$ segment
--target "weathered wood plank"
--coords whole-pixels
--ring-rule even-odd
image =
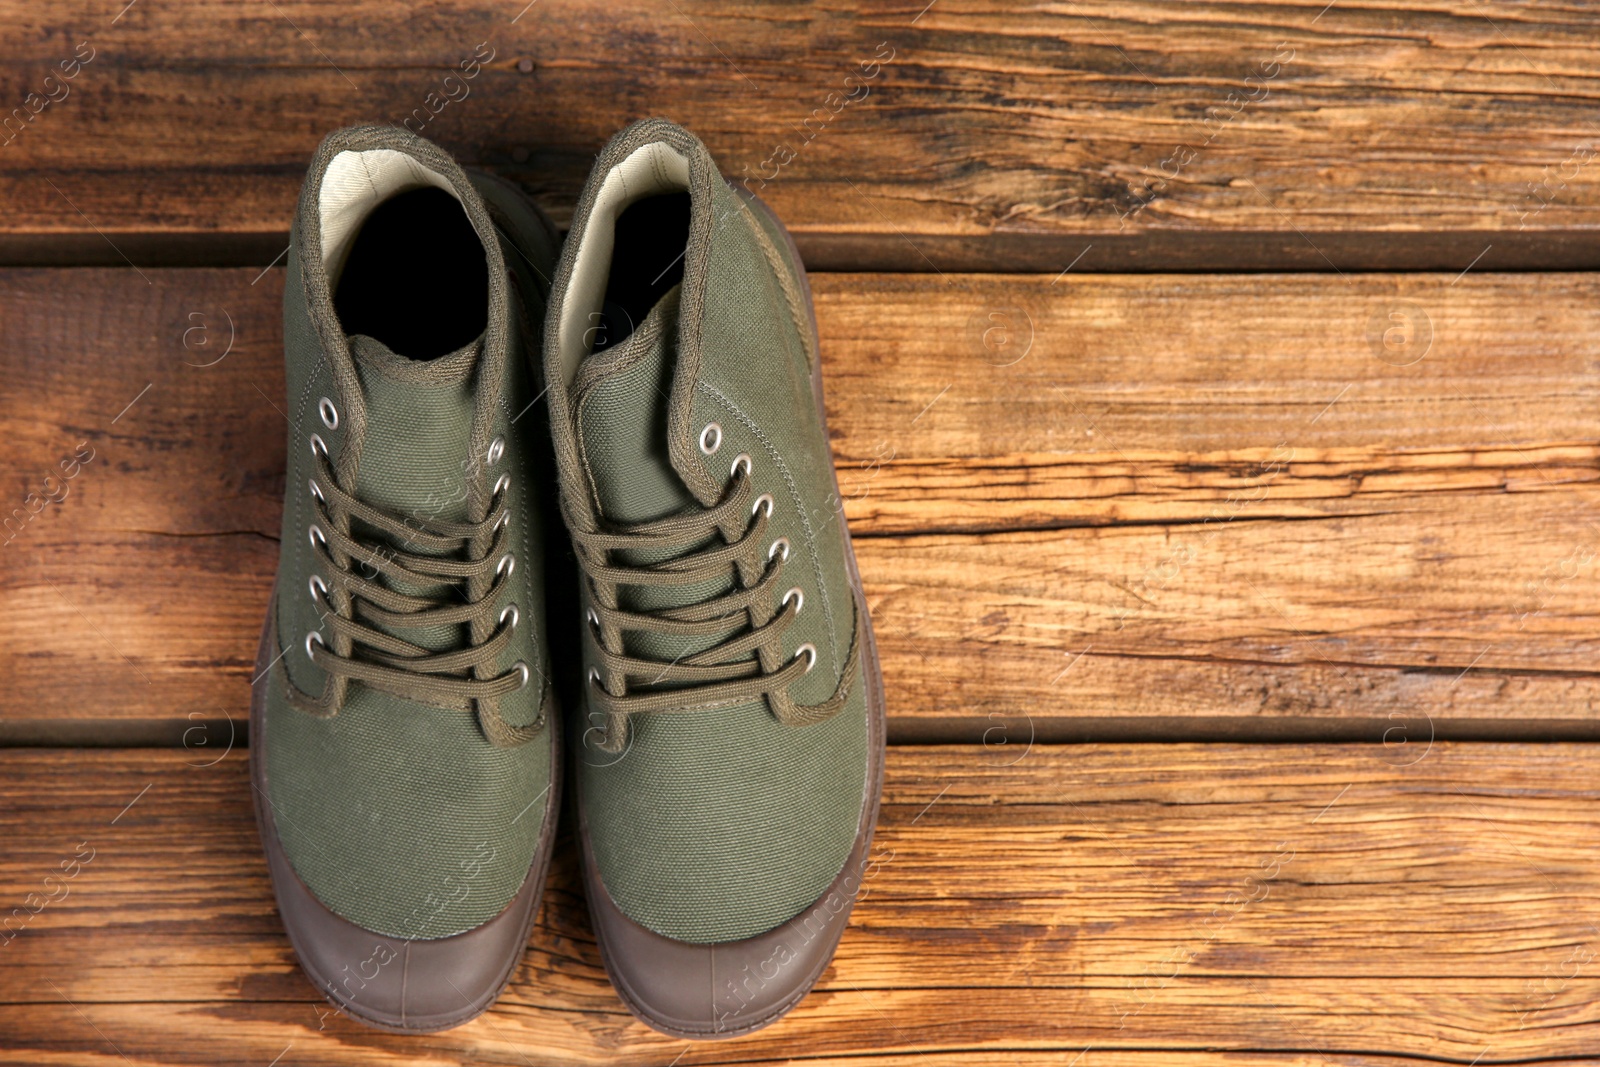
[[[8,50],[0,69],[0,198],[0,254],[13,262],[239,262],[264,264],[280,251],[304,164],[322,133],[351,121],[409,122],[462,156],[529,182],[558,218],[569,211],[593,153],[620,125],[649,113],[669,113],[701,133],[729,174],[750,179],[794,227],[807,254],[827,268],[1060,270],[1082,254],[1081,270],[1460,269],[1483,253],[1480,269],[1595,267],[1600,207],[1594,120],[1600,15],[1584,6],[1490,4],[1462,11],[1423,4],[1195,3],[1176,14],[1160,0],[1112,0],[1023,8],[971,0],[885,5],[832,0],[793,8],[724,0],[687,0],[666,10],[644,1],[547,0],[530,7],[443,0],[398,8],[290,2],[245,9],[215,0],[172,7],[77,1],[44,9],[12,0],[0,9]]]
[[[190,751],[0,753],[0,902],[39,909],[0,949],[0,1062],[111,1063],[123,1052],[134,1062],[216,1063],[339,1062],[625,1064],[785,1062],[800,1049],[817,1062],[1065,1063],[1088,1047],[1083,1063],[1216,1063],[1219,1052],[1270,1052],[1261,1062],[1508,1062],[1585,1057],[1600,1039],[1600,984],[1594,973],[1600,876],[1588,855],[1600,822],[1600,755],[1589,745],[1440,744],[1401,762],[1380,746],[1105,745],[1034,748],[1018,755],[971,747],[892,749],[875,865],[836,961],[815,993],[781,1026],[710,1052],[658,1037],[630,1019],[607,987],[577,889],[570,842],[558,847],[556,866],[526,962],[496,1009],[483,1020],[436,1038],[375,1035],[330,1012],[299,973],[274,913],[252,817],[242,751],[214,763]],[[67,859],[91,855],[72,877],[44,883]]]
[[[1165,277],[823,279],[820,287],[837,460],[879,619],[890,693],[915,693],[920,726],[948,728],[982,710],[994,737],[1092,735],[1105,728],[1171,730],[1175,717],[1245,736],[1339,719],[1395,741],[1444,729],[1494,732],[1496,720],[1594,721],[1594,563],[1600,544],[1593,411],[1599,322],[1590,281],[1572,276]],[[915,315],[892,312],[902,299],[917,303]]]
[[[817,276],[835,453],[881,642],[896,737],[979,740],[1148,734],[1394,738],[1540,731],[1587,737],[1596,727],[1597,463],[1591,416],[1600,393],[1600,283],[1588,275],[1472,275],[1449,277],[1180,276],[1048,278]],[[280,271],[0,271],[7,493],[0,618],[0,716],[13,731],[48,720],[150,720],[176,724],[243,716],[257,631],[275,565],[284,445],[278,315]],[[1413,349],[1382,347],[1390,312],[1415,321]],[[1007,345],[982,343],[996,313],[1014,320]]]
[[[1261,1053],[1091,1050],[1086,1053],[1007,1051],[977,1053],[944,1051],[932,1057],[921,1054],[805,1057],[804,1063],[818,1067],[923,1067],[930,1063],[960,1067],[1059,1067],[1077,1055],[1080,1067],[1153,1067],[1158,1064],[1179,1067],[1318,1067],[1329,1062],[1325,1054],[1286,1052]],[[392,1055],[349,1043],[328,1050],[328,1058],[318,1062],[340,1065],[395,1062],[431,1067],[457,1067],[450,1057],[404,1058],[402,1039],[396,1039]],[[161,1052],[160,1064],[235,1064],[250,1067],[243,1056],[255,1054],[277,1036],[269,1023],[258,1028],[269,1035],[240,1047],[239,1051],[225,1050],[223,1059],[188,1058],[182,1050]],[[71,1049],[70,1057],[49,1062],[98,1067],[127,1063],[104,1042],[97,1049],[85,1048],[82,1041],[62,1041],[51,1045],[52,1051]],[[1339,1056],[1339,1067],[1404,1067],[1420,1062],[1413,1058],[1353,1054]],[[540,1050],[508,1042],[501,1057],[477,1061],[489,1064],[529,1062]],[[1590,1064],[1592,1059],[1540,1059],[1541,1067],[1573,1067]],[[132,1027],[143,1027],[143,1013],[112,1009],[117,1016],[127,1015]],[[71,1009],[44,1008],[39,1014],[60,1019],[63,1026],[70,1025],[64,1014]],[[37,1061],[9,1058],[5,1049],[0,1047],[0,1063],[32,1063]],[[291,1042],[281,1063],[292,1066],[295,1045]],[[771,1062],[788,1064],[796,1061],[788,1055]],[[16,1010],[0,1008],[0,1020]],[[680,1062],[688,1067],[696,1062],[687,1055]],[[196,1025],[205,1025],[204,1016],[194,1019]],[[96,1009],[103,1017],[107,1009]],[[208,1049],[205,1055],[217,1055]]]

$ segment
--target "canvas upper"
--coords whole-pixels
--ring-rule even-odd
[[[869,803],[870,739],[864,606],[854,576],[814,380],[817,358],[798,267],[784,237],[723,182],[704,146],[687,131],[663,120],[647,120],[620,133],[602,152],[578,207],[557,274],[545,339],[545,364],[564,515],[583,566],[585,704],[570,723],[584,846],[610,899],[627,919],[671,941],[711,946],[751,938],[793,919],[828,890],[859,841]]]
[[[277,657],[256,684],[267,687],[262,734],[250,742],[261,750],[271,822],[295,876],[326,910],[361,929],[406,941],[445,938],[478,928],[502,912],[525,885],[547,839],[557,794],[552,767],[554,706],[544,628],[544,551],[538,482],[543,413],[532,409],[539,390],[531,364],[554,254],[553,233],[518,196],[494,179],[469,176],[431,143],[389,126],[340,130],[320,147],[301,195],[288,258],[284,318],[289,450],[272,638]],[[403,227],[390,248],[359,245],[376,211],[417,190],[438,190],[456,200],[478,249],[408,248]],[[416,257],[427,265],[396,284],[335,306],[356,269],[380,266],[386,256]],[[468,280],[482,276],[482,328],[471,329],[478,310]],[[466,337],[439,333],[438,324],[466,324]],[[422,609],[425,626],[404,617]]]

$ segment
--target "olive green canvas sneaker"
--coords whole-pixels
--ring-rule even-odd
[[[647,120],[622,132],[603,150],[579,203],[553,286],[544,357],[563,512],[581,569],[586,702],[569,725],[586,890],[603,958],[624,1003],[647,1024],[676,1037],[713,1038],[747,1033],[778,1018],[803,997],[827,965],[859,891],[881,788],[884,703],[870,624],[843,517],[823,418],[817,340],[803,268],[787,233],[759,202],[725,183],[702,143],[664,120]]]
[[[534,361],[557,240],[547,221],[511,187],[487,176],[470,177],[436,146],[395,127],[339,130],[324,141],[311,165],[295,219],[285,287],[288,459],[280,563],[253,683],[251,749],[254,800],[280,913],[306,974],[348,1015],[384,1029],[425,1032],[457,1025],[487,1009],[518,963],[536,912],[558,808],[560,744],[545,638],[539,456],[547,455]]]

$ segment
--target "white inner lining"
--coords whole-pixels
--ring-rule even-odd
[[[330,290],[335,287],[361,225],[375,208],[395,194],[417,188],[432,186],[456,196],[453,186],[445,177],[405,153],[391,149],[373,149],[361,151],[342,151],[331,160],[323,176],[318,203],[323,262]]]
[[[582,239],[579,245],[561,311],[557,339],[564,385],[569,388],[584,357],[589,354],[593,332],[588,329],[599,321],[593,317],[602,311],[614,246],[616,219],[626,208],[638,200],[661,193],[686,191],[689,187],[689,166],[687,158],[665,143],[655,142],[636,149],[607,174],[598,192]]]

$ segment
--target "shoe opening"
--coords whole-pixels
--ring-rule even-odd
[[[343,152],[333,158],[324,176],[319,204],[324,262],[336,314],[346,335],[370,335],[396,353],[415,360],[430,360],[460,349],[480,336],[487,327],[489,290],[487,257],[481,240],[447,179],[406,154],[391,150]]]
[[[450,194],[432,187],[401,192],[373,209],[356,234],[334,293],[334,306],[345,334],[371,336],[397,353],[415,360],[430,360],[458,350],[482,334],[487,324],[488,289],[487,262],[482,244],[459,202]]]
[[[689,162],[680,152],[665,143],[654,142],[638,148],[608,173],[599,188],[575,257],[558,328],[558,345],[564,382],[570,387],[583,357],[626,339],[661,298],[682,280],[690,221]]]
[[[667,292],[682,281],[690,218],[690,197],[686,191],[646,197],[629,205],[616,219],[614,245],[601,312],[591,339],[591,354],[625,341]]]

